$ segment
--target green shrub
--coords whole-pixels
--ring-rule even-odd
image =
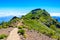
[[[25,30],[21,29],[19,29],[18,32],[19,34],[24,35],[25,34]]]
[[[7,28],[9,26],[1,25],[0,24],[0,29],[3,28]]]
[[[3,39],[7,37],[8,36],[4,34],[0,34],[0,39]]]
[[[3,28],[7,28],[9,24],[8,22],[3,22],[1,23],[2,27]]]
[[[27,28],[24,24],[23,26],[18,26],[17,25],[18,29]]]
[[[24,36],[25,39],[27,36],[27,34],[22,35]]]
[[[58,40],[60,40],[60,36],[59,35]]]
[[[54,25],[50,25],[50,29],[51,28],[54,30],[56,30],[56,26]]]
[[[24,27],[22,26],[18,26],[18,29],[22,29]]]
[[[3,28],[7,28],[9,26],[3,26]]]
[[[24,26],[23,24],[23,28],[26,28],[25,24]]]
[[[57,35],[54,35],[50,37],[53,38],[58,39],[58,36]]]
[[[0,30],[2,27],[2,25],[0,25]]]

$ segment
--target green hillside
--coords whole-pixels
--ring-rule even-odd
[[[32,29],[37,30],[37,31],[42,33],[52,38],[54,38],[59,39],[60,35],[60,24],[54,19],[53,19],[47,11],[43,9],[44,10],[40,9],[35,9],[33,10],[26,15],[22,17],[23,21],[25,26],[27,26],[27,28],[31,30]]]
[[[6,23],[7,22],[2,22],[4,23],[0,24],[1,28],[4,28],[5,25],[6,28],[12,26],[13,27],[17,27],[18,22],[19,23],[20,23],[24,24],[20,26],[22,26],[22,28],[26,28],[30,30],[34,30],[38,31],[38,32],[46,35],[51,38],[56,38],[54,39],[60,40],[60,23],[51,17],[50,15],[46,10],[38,8],[39,9],[35,9],[29,12],[29,13],[25,15],[20,18],[16,17],[13,17],[10,21]]]

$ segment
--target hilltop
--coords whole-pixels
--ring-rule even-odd
[[[37,34],[42,34],[41,36],[38,36],[38,38],[42,37],[42,35],[44,35],[43,38],[45,38],[46,37],[47,40],[49,39],[49,40],[53,40],[53,39],[60,40],[60,23],[56,19],[53,19],[50,15],[45,9],[40,9],[39,7],[38,9],[35,9],[31,11],[28,14],[24,15],[21,18],[19,18],[15,16],[15,17],[12,18],[9,22],[4,22],[0,24],[0,26],[1,28],[18,27],[19,31],[18,33],[20,33],[21,34],[22,33],[23,36],[26,37],[27,39],[28,37],[27,38],[25,34],[36,33]],[[36,38],[36,36],[33,35],[32,37],[34,39],[34,37]],[[26,31],[27,29],[28,31]],[[43,39],[43,40],[45,40],[45,39]],[[27,32],[25,33],[25,32]],[[50,37],[48,38],[48,37]],[[50,38],[52,38],[50,39]],[[30,30],[30,31],[29,31]],[[32,32],[31,31],[32,31]],[[36,32],[37,32],[37,33]],[[31,35],[32,35],[32,34]],[[46,36],[47,36],[47,37]],[[30,37],[29,37],[30,38]],[[32,40],[32,39],[31,39]],[[42,40],[42,39],[41,39]]]

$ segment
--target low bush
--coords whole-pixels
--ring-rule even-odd
[[[58,39],[58,36],[57,35],[54,35],[50,37],[53,38]]]
[[[27,34],[22,35],[24,36],[25,39],[27,36]]]
[[[0,30],[2,27],[2,25],[0,25]]]
[[[18,29],[22,29],[24,27],[22,26],[18,26]]]
[[[0,34],[0,39],[3,39],[7,37],[8,36],[4,34]]]
[[[3,26],[3,28],[8,28],[8,26]]]
[[[54,30],[56,30],[56,26],[54,25],[50,25],[50,29],[51,28]]]
[[[17,25],[18,29],[26,28],[26,26],[24,25],[22,26],[18,26]]]
[[[25,34],[25,30],[21,29],[19,29],[18,32],[19,34],[24,35]]]

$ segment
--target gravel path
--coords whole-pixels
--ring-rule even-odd
[[[10,33],[10,34],[7,38],[7,40],[21,40],[20,37],[17,32],[18,30],[18,28],[14,28]]]

